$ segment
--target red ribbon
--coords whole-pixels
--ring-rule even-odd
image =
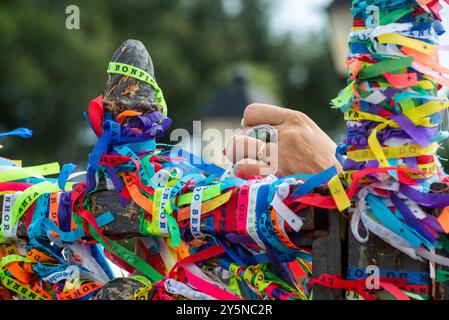
[[[88,115],[91,126],[93,130],[98,137],[102,136],[103,132],[103,127],[102,129],[104,118],[104,113],[103,96],[98,96],[89,103],[88,110]]]
[[[366,285],[366,279],[352,280],[345,280],[338,276],[334,276],[326,274],[322,274],[320,277],[311,280],[310,283],[311,286],[318,284],[327,287],[337,289],[343,289],[356,292],[366,299],[371,300],[376,299],[372,296],[363,290],[367,290]],[[407,279],[402,279],[383,277],[379,277],[379,290],[382,289],[390,293],[394,297],[398,300],[411,300],[408,296],[397,287],[401,285],[406,285]]]
[[[86,188],[86,183],[78,183],[73,189],[71,196],[72,208],[73,212],[82,218],[84,227],[85,234],[89,237],[91,237],[90,231],[89,229],[89,225],[93,227],[94,229],[108,246],[112,251],[113,249],[108,239],[105,237],[93,215],[90,211],[84,209],[83,204],[85,196]]]

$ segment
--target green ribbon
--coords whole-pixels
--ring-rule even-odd
[[[352,89],[355,82],[353,80],[346,88],[342,90],[338,97],[331,100],[332,109],[333,108],[338,109],[344,107],[349,101],[353,96],[353,92]]]
[[[381,15],[380,20],[380,25],[387,25],[391,23],[393,23],[397,21],[404,16],[408,14],[414,10],[414,6],[411,6],[403,8],[396,10],[395,10],[385,15]]]
[[[435,281],[438,283],[441,283],[449,281],[449,271],[438,269],[436,271],[436,277]]]
[[[123,63],[115,62],[110,62],[108,66],[107,73],[112,74],[118,74],[127,76],[144,82],[148,84],[153,87],[156,92],[156,97],[157,101],[163,108],[163,114],[166,115],[168,114],[167,105],[163,93],[161,89],[154,78],[147,72],[135,66]]]
[[[108,240],[112,247],[112,251],[107,244],[103,239],[96,231],[93,227],[89,225],[90,233],[94,239],[110,252],[118,256],[123,260],[144,274],[150,281],[155,282],[163,280],[164,276],[142,259],[124,247],[113,241],[109,239]],[[83,222],[81,217],[77,215],[73,215],[74,222],[78,227],[82,228]]]
[[[359,72],[357,79],[360,80],[364,80],[374,78],[378,76],[382,75],[386,73],[391,73],[397,70],[410,67],[414,60],[412,57],[406,57],[404,58],[396,59],[392,60],[388,60],[377,63],[364,68]]]

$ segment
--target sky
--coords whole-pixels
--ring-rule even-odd
[[[272,18],[272,26],[273,32],[278,33],[290,32],[298,33],[322,30],[327,22],[327,16],[325,10],[332,1],[330,0],[276,0],[273,5],[275,9]]]
[[[271,27],[274,34],[281,34],[287,32],[292,32],[293,34],[298,36],[304,33],[315,31],[322,31],[326,27],[328,20],[326,9],[333,0],[275,0],[274,5],[273,15],[271,18]],[[446,5],[444,9],[441,13],[445,22],[443,23],[448,33],[441,38],[441,45],[449,46],[449,6]],[[443,65],[449,68],[449,51],[440,51],[440,58]]]

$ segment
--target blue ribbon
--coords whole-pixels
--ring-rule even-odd
[[[32,137],[33,133],[33,131],[27,128],[22,128],[22,127],[8,132],[0,133],[0,137],[13,136],[15,136],[27,139]]]
[[[326,183],[336,175],[337,175],[337,170],[335,166],[334,166],[325,170],[320,173],[315,175],[310,178],[303,184],[298,187],[292,194],[292,196],[297,197],[303,196],[310,193],[316,188]]]

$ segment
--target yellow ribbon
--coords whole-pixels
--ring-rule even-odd
[[[375,157],[379,162],[382,167],[387,167],[390,165],[389,164],[385,155],[383,151],[383,149],[377,137],[377,133],[382,130],[389,126],[394,124],[394,121],[390,120],[380,124],[373,129],[368,139],[368,144],[371,150]]]
[[[31,177],[48,175],[57,174],[61,171],[58,162],[51,163],[37,166],[19,168],[13,169],[0,172],[0,182],[6,182],[15,181]]]
[[[434,143],[426,147],[422,147],[416,144],[410,145],[390,147],[386,147],[382,148],[383,153],[387,159],[396,158],[414,157],[424,155],[432,155],[437,151],[439,147],[438,143]],[[351,151],[347,153],[348,158],[354,161],[360,162],[364,161],[377,160],[377,159],[373,152],[369,149],[363,149],[361,150]]]
[[[345,210],[351,206],[351,201],[350,201],[344,188],[338,175],[336,175],[328,182],[328,186],[331,193],[335,201],[340,212],[344,211]]]
[[[378,43],[383,44],[394,44],[399,45],[410,48],[423,53],[427,55],[431,56],[435,53],[436,47],[433,45],[419,40],[413,39],[408,37],[393,33],[389,33],[381,35],[377,36]]]

